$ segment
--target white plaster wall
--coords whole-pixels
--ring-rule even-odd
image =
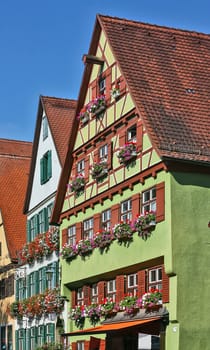
[[[29,212],[41,202],[47,198],[52,194],[56,192],[61,171],[61,167],[53,141],[51,132],[48,126],[48,137],[43,141],[43,131],[41,126],[41,130],[39,138],[37,156],[36,160],[34,177],[33,182],[31,196],[29,206]],[[45,184],[41,185],[40,180],[40,160],[43,156],[48,150],[52,150],[52,177]]]

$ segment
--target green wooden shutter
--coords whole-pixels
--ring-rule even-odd
[[[26,285],[27,293],[27,297],[30,297],[31,295],[30,280],[30,276],[29,274],[26,278]]]
[[[39,292],[39,271],[38,270],[34,272],[35,286],[35,294],[38,294]]]
[[[16,287],[15,291],[16,301],[19,301],[19,280],[16,280]]]
[[[49,227],[48,215],[48,211],[47,208],[44,208],[43,211],[44,211],[44,215],[45,227],[45,232],[48,231]]]
[[[39,218],[38,213],[37,216],[36,214],[34,218],[35,222],[35,234],[37,235],[39,232]]]
[[[15,333],[15,349],[18,350],[19,350],[19,341],[18,330],[16,330]]]
[[[41,158],[40,161],[40,183],[43,184],[44,182],[44,158]]]
[[[59,286],[59,262],[58,261],[55,263],[56,267],[55,265],[56,273],[56,286]]]
[[[46,290],[47,286],[46,271],[46,267],[43,267],[42,282],[42,291],[44,292]]]
[[[27,220],[27,242],[31,242],[31,220]]]
[[[50,151],[52,150],[48,151],[47,162],[47,179],[49,179],[52,175],[52,151]]]

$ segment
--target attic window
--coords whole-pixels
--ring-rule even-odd
[[[43,141],[44,140],[48,137],[48,122],[46,116],[44,116],[42,120],[43,137]]]
[[[190,94],[194,94],[195,92],[196,91],[192,88],[188,88],[184,91],[186,91],[186,93]]]

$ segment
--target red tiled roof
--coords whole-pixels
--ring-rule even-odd
[[[51,97],[42,96],[41,98],[49,123],[54,140],[55,144],[62,166],[63,166],[65,159],[66,154],[68,147],[68,143],[71,132],[73,121],[75,115],[76,101],[67,99]]]
[[[44,110],[46,114],[49,124],[51,132],[60,162],[63,168],[68,148],[70,136],[72,132],[74,119],[75,119],[75,113],[77,101],[68,99],[45,96],[40,96],[35,132],[33,147],[32,156],[29,179],[24,208],[24,213],[27,213],[31,192],[32,186],[37,154],[39,138],[40,134],[43,111]]]
[[[97,19],[104,30],[116,59],[126,80],[133,99],[154,145],[162,157],[170,157],[180,159],[206,162],[210,162],[210,42],[210,35],[182,30],[141,23],[124,19],[114,18],[106,16],[98,15]],[[94,35],[90,49],[90,51],[94,49]],[[96,20],[96,37],[98,23]]]
[[[32,148],[32,143],[28,142],[11,140],[0,139],[0,208],[2,215],[8,248],[11,259],[17,259],[17,251],[20,250],[23,245],[26,241],[26,217],[23,213],[23,207],[28,178]]]

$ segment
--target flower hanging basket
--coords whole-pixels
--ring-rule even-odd
[[[128,142],[130,143],[126,143],[124,146],[120,147],[119,151],[117,155],[118,158],[120,163],[123,164],[125,164],[136,158],[137,155],[136,144],[135,142]]]

